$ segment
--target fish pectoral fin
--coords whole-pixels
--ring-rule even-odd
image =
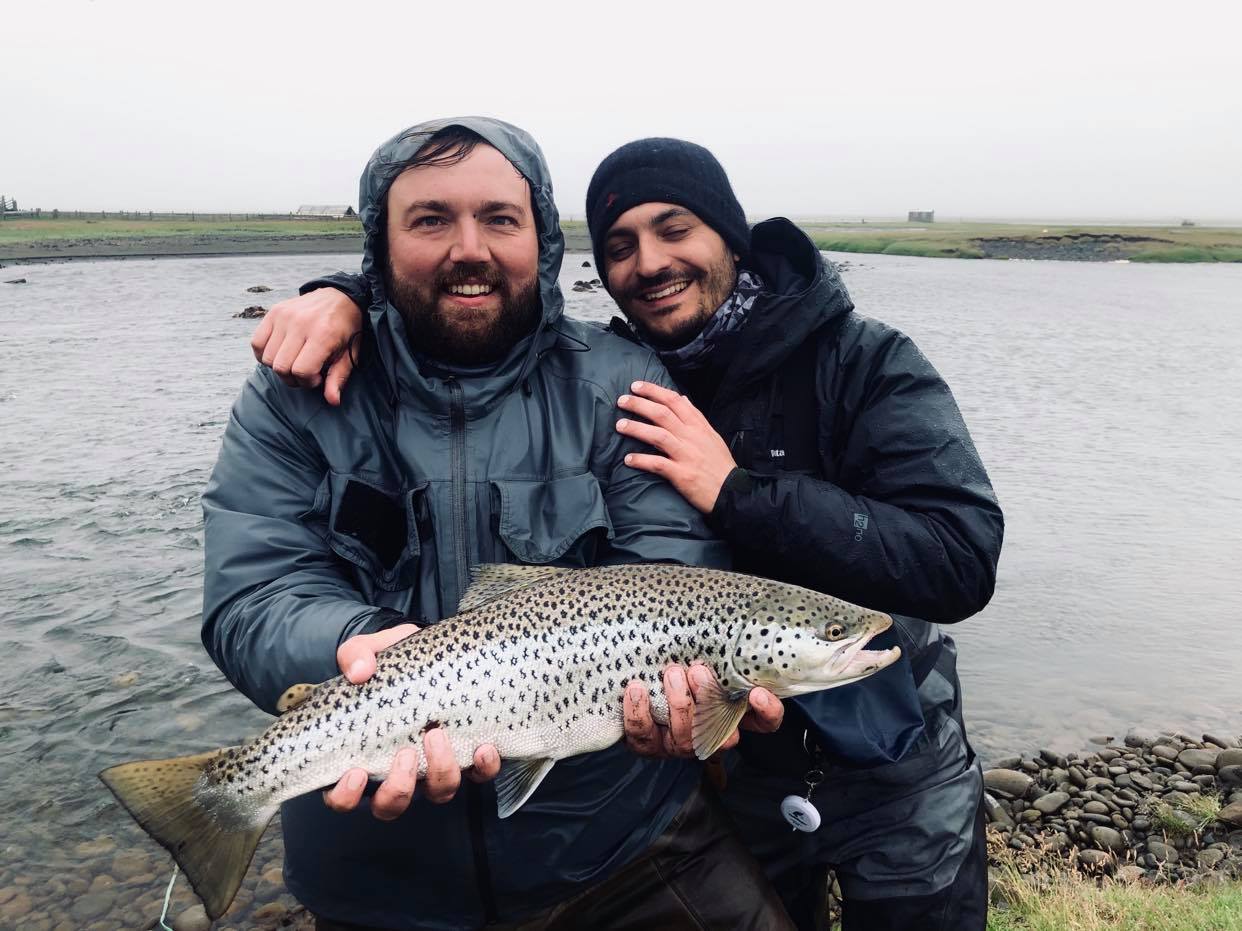
[[[281,695],[276,704],[277,710],[280,714],[285,714],[302,704],[316,687],[313,683],[299,683],[290,687]]]
[[[714,679],[700,688],[696,701],[692,731],[693,747],[698,760],[706,760],[718,749],[737,727],[748,707],[749,689],[727,691]]]
[[[498,818],[505,819],[523,805],[535,791],[557,761],[550,758],[508,761],[494,782],[497,796]]]
[[[471,583],[461,598],[457,610],[460,614],[518,590],[547,581],[555,577],[576,570],[544,565],[508,564],[489,564],[471,566]]]

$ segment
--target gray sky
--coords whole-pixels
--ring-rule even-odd
[[[673,135],[706,144],[724,164],[749,215],[903,216],[907,209],[935,208],[939,217],[1148,218],[1242,221],[1242,97],[1238,82],[1242,5],[1234,1],[1164,3],[1041,0],[1040,4],[940,2],[686,4],[621,0],[601,5],[472,0],[330,3],[214,0],[209,4],[126,0],[43,0],[39,4],[6,2],[0,30],[0,191],[43,209],[290,210],[303,203],[356,203],[359,170],[377,144],[405,126],[431,117],[476,113],[499,116],[532,131],[549,158],[562,214],[581,218],[589,173],[614,146],[644,135]]]

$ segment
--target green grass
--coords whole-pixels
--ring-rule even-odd
[[[995,888],[989,914],[988,931],[1242,931],[1242,884],[1212,873],[1210,880],[1196,884],[1129,882],[1105,876],[1086,875],[1078,869],[1076,853],[1067,858],[1045,846],[1017,852],[1007,847],[998,833],[987,838]]]
[[[1220,798],[1213,794],[1190,795],[1179,804],[1173,805],[1159,799],[1153,799],[1143,805],[1142,810],[1146,811],[1154,824],[1167,834],[1174,835],[1190,835],[1201,831],[1215,819],[1221,808]]]
[[[339,235],[344,236],[361,236],[361,224],[354,220],[233,220],[213,218],[191,220],[187,217],[174,219],[154,220],[113,218],[94,220],[68,218],[45,219],[11,219],[0,222],[0,245],[36,245],[43,242],[86,241],[147,238],[222,237],[237,239],[270,236],[282,237]]]
[[[1230,884],[1211,887],[1181,887],[1170,885],[1127,884],[1068,876],[1040,890],[1029,887],[1025,893],[1015,893],[1007,908],[992,908],[988,923],[988,931],[1242,931],[1242,885]]]
[[[1242,262],[1242,248],[1226,246],[1209,247],[1187,246],[1174,246],[1163,249],[1140,252],[1130,256],[1131,261],[1154,263],[1226,262]]]
[[[953,243],[903,239],[889,240],[874,238],[844,239],[819,235],[811,237],[818,248],[823,250],[854,253],[864,253],[930,257],[965,258],[983,258],[985,253],[969,245]]]
[[[981,258],[989,255],[1038,258],[1059,257],[1057,250],[1076,246],[1077,257],[1089,257],[1101,260],[1126,259],[1149,262],[1242,262],[1242,229],[1191,227],[1087,227],[1045,226],[1036,224],[958,223],[911,224],[896,220],[878,223],[882,230],[855,223],[805,223],[803,227],[820,249],[840,252],[963,258]],[[1124,237],[1110,241],[1108,237]]]
[[[909,224],[894,219],[879,229],[851,223],[806,223],[803,227],[820,249],[843,252],[954,258],[979,258],[1005,250],[1019,257],[1045,258],[1051,255],[1047,248],[1074,242],[1073,237],[1139,237],[1142,241],[1100,243],[1098,247],[1084,246],[1084,253],[1098,259],[1126,258],[1138,262],[1242,262],[1242,229],[1191,227],[1047,227],[1036,224],[960,223]],[[361,226],[357,220],[230,219],[218,215],[149,220],[112,217],[101,219],[48,218],[0,221],[0,247],[38,249],[42,243],[54,250],[73,244],[105,243],[124,244],[146,239],[226,239],[233,240],[311,237],[360,238]],[[584,221],[565,221],[562,226],[568,240],[577,249],[589,248]]]

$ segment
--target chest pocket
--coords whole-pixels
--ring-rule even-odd
[[[594,474],[588,473],[545,481],[492,480],[495,531],[512,556],[521,562],[542,564],[558,561],[571,566],[586,566],[595,564],[601,543],[612,539],[614,533],[600,486]]]
[[[430,520],[424,499],[428,483],[424,482],[406,489],[389,489],[347,474],[329,472],[319,487],[313,507],[301,516],[310,526],[317,526],[333,552],[359,569],[379,588],[388,591],[402,590],[412,586],[416,580],[420,550],[420,528],[428,527]]]

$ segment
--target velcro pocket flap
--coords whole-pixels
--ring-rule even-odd
[[[603,529],[608,540],[613,538],[613,530],[599,483],[593,474],[587,473],[545,481],[494,480],[492,484],[499,494],[500,508],[498,533],[508,549],[521,561],[531,563],[549,563],[562,557],[579,538],[594,529]]]

